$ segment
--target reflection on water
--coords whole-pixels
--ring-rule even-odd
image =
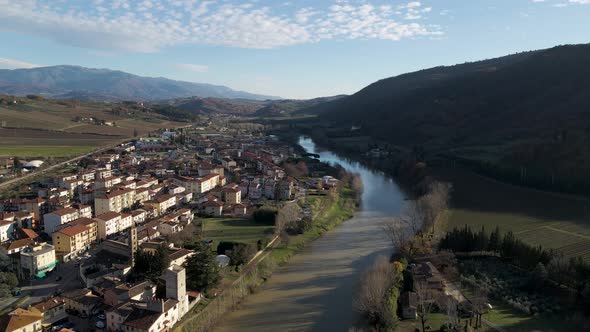
[[[347,160],[327,151],[319,151],[311,140],[301,137],[299,143],[307,152],[319,154],[321,160],[332,163],[338,163],[351,172],[359,173],[363,181],[364,189],[360,211],[354,218],[343,223],[319,239],[310,244],[300,253],[293,257],[289,263],[278,271],[263,285],[259,291],[246,299],[239,310],[229,314],[218,329],[222,331],[346,331],[361,319],[353,306],[353,293],[362,272],[380,254],[389,255],[388,242],[380,228],[381,221],[399,214],[404,195],[394,181],[380,172],[370,170],[356,162]]]

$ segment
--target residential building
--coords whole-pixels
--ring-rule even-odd
[[[201,206],[203,206],[204,214],[205,214],[212,217],[221,217],[222,215],[223,208],[224,204],[222,202],[216,201],[208,201]]]
[[[42,322],[43,328],[47,328],[53,324],[57,322],[67,318],[66,307],[64,298],[58,297],[54,297],[45,301],[35,304],[30,307],[30,311],[38,313],[43,316]]]
[[[98,195],[95,199],[95,214],[100,215],[109,211],[120,212],[124,209],[133,207],[131,206],[136,202],[135,196],[135,189],[123,189],[115,191],[102,195]]]
[[[157,212],[158,216],[163,214],[169,209],[175,206],[176,204],[176,197],[169,194],[165,194],[148,201],[143,202],[145,206],[154,208]]]
[[[15,220],[0,220],[0,242],[2,243],[14,238],[14,234],[16,229],[17,223]]]
[[[41,278],[45,277],[47,273],[51,271],[55,268],[57,263],[55,250],[54,246],[46,243],[42,243],[40,244],[33,244],[28,246],[22,250],[20,252],[19,276],[22,280],[36,278]]]
[[[90,228],[82,225],[66,226],[52,234],[53,244],[58,258],[64,261],[68,261],[88,249],[92,241],[90,237]]]
[[[18,308],[0,317],[0,331],[9,332],[43,332],[42,323],[43,317],[41,313],[33,312],[20,308]]]

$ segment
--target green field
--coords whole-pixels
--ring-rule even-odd
[[[230,241],[247,243],[256,245],[257,241],[264,238],[272,235],[273,227],[255,222],[249,219],[223,218],[207,218],[203,220],[203,239],[210,239],[214,241],[214,246],[215,248],[220,241]]]
[[[482,177],[466,171],[445,169],[436,171],[436,175],[443,180],[453,182],[452,203],[452,208],[449,214],[447,228],[462,227],[467,224],[475,228],[485,227],[489,232],[498,225],[502,231],[512,230],[520,238],[529,243],[557,250],[568,256],[581,256],[590,262],[590,199],[550,193],[508,185]]]
[[[36,157],[66,157],[79,155],[90,152],[96,147],[91,146],[49,146],[27,145],[20,145],[4,146],[0,145],[0,156]]]

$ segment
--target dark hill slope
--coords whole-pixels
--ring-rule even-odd
[[[420,146],[432,155],[451,155],[514,170],[524,167],[541,177],[552,178],[551,174],[590,176],[590,98],[588,94],[590,87],[590,45],[569,45],[495,59],[447,67],[438,67],[382,80],[370,85],[352,96],[321,105],[308,111],[322,113],[321,117],[332,125],[343,129],[355,125],[362,125],[359,135],[369,135],[382,141],[409,146]]]

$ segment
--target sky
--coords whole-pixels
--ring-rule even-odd
[[[590,0],[280,0],[0,0],[0,68],[8,69],[67,64],[121,70],[142,76],[163,77],[179,80],[225,85],[238,90],[297,99],[353,93],[379,79],[440,65],[449,65],[560,45],[590,42]]]

